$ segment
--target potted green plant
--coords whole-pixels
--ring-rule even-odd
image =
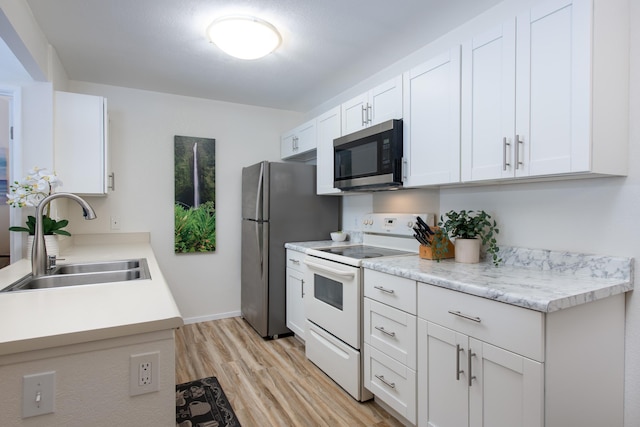
[[[56,174],[45,169],[35,167],[29,170],[27,176],[20,181],[16,181],[10,185],[10,191],[7,195],[7,202],[10,206],[18,208],[29,207],[37,207],[41,200],[53,193],[55,188],[61,183]],[[71,234],[64,229],[68,224],[68,220],[64,219],[60,220],[56,220],[50,217],[50,206],[47,206],[47,210],[42,219],[43,229],[47,246],[47,253],[53,255],[59,252],[57,240],[55,236],[60,235],[70,236]],[[18,226],[9,227],[9,231],[24,232],[28,233],[27,248],[31,247],[35,230],[36,221],[35,216],[27,216],[26,227]],[[30,249],[28,253],[30,256]]]
[[[462,210],[458,212],[452,210],[442,215],[438,225],[442,227],[449,237],[455,238],[455,258],[457,262],[474,263],[479,262],[480,245],[486,245],[486,251],[492,258],[494,265],[498,266],[501,260],[498,256],[499,248],[495,236],[499,231],[495,220],[491,220],[491,216],[484,211]]]

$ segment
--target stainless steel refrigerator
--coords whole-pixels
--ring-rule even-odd
[[[241,311],[243,318],[263,337],[272,337],[290,332],[286,325],[286,261],[284,244],[288,242],[322,240],[327,240],[331,231],[338,230],[340,225],[340,196],[316,196],[316,166],[297,163],[274,163],[266,161],[244,168],[242,172],[242,208]]]

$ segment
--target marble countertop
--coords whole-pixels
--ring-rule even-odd
[[[118,234],[72,236],[74,245],[62,250],[58,264],[138,258],[146,258],[152,279],[25,291],[0,293],[0,351],[0,356],[35,350],[177,328],[183,325],[183,320],[150,246],[148,233],[124,233]],[[31,262],[24,259],[0,270],[0,290],[31,272]]]
[[[633,290],[633,258],[614,257],[554,251],[504,247],[499,253],[504,262],[497,268],[490,261],[477,264],[461,264],[450,260],[434,261],[422,259],[417,255],[379,258],[363,260],[362,267],[397,276],[542,312],[553,312]],[[309,248],[332,246],[343,246],[349,242],[322,241],[287,243],[285,247],[302,252]]]

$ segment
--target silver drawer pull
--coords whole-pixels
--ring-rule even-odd
[[[395,389],[395,383],[391,382],[389,382],[386,380],[385,380],[384,376],[380,375],[374,375],[376,378],[389,387]]]
[[[374,286],[374,288],[383,292],[390,294],[394,294],[395,292],[395,291],[391,289],[387,289],[381,286]]]
[[[300,264],[300,261],[296,259],[291,258],[288,260],[295,264]]]
[[[481,321],[482,320],[478,317],[472,316],[462,313],[459,311],[454,311],[450,310],[447,312],[453,315],[461,317],[466,319],[469,320],[480,323]]]
[[[384,329],[384,327],[376,326],[375,325],[375,329],[376,329],[385,334],[391,337],[395,337],[395,332],[390,332]]]

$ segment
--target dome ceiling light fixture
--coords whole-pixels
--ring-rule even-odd
[[[261,19],[250,16],[228,16],[217,19],[211,23],[206,32],[211,42],[213,43],[226,53],[237,58],[249,60],[263,57],[274,51],[280,44],[282,39],[276,28],[271,24]]]

